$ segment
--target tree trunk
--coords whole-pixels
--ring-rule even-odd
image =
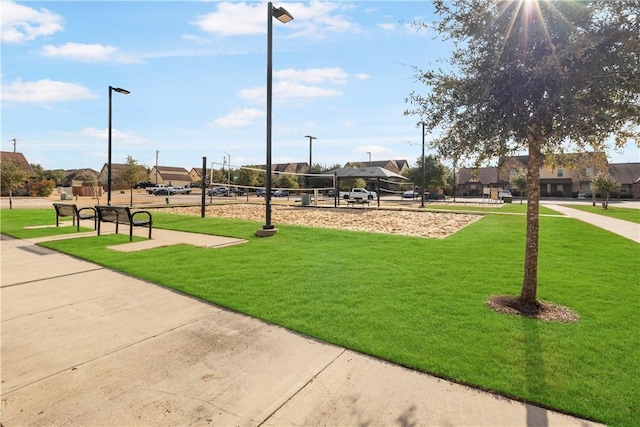
[[[9,192],[9,209],[12,209],[12,190],[10,187]]]
[[[130,187],[130,206],[133,206],[133,187]]]
[[[530,135],[528,143],[529,157],[527,175],[527,198],[528,202],[527,211],[526,240],[524,271],[523,282],[521,292],[521,300],[528,304],[534,305],[537,304],[537,275],[539,232],[539,208],[540,188],[539,179],[540,159],[541,155],[540,150],[540,137],[536,135]]]

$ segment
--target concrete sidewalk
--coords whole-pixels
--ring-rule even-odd
[[[636,242],[640,244],[640,224],[592,213],[586,212],[568,207],[555,203],[541,203],[545,206],[567,216],[595,226],[611,232]]]
[[[33,242],[3,237],[0,244],[2,275],[2,425],[84,425],[88,426],[229,425],[249,426],[332,425],[527,426],[592,426],[596,424],[459,385],[301,336],[276,326],[220,308],[161,287],[33,244]]]

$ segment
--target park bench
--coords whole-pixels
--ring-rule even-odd
[[[75,204],[71,204],[53,203],[56,213],[56,227],[60,226],[59,225],[59,218],[64,217],[72,217],[73,225],[77,227],[77,231],[81,230],[80,229],[80,219],[92,219],[94,222],[94,230],[96,229],[97,221],[96,210],[92,207],[88,207],[78,208]]]
[[[98,216],[97,231],[99,236],[101,232],[101,223],[114,223],[116,228],[115,232],[118,234],[119,224],[128,225],[129,227],[129,240],[132,241],[134,227],[147,227],[149,230],[149,239],[151,239],[152,225],[152,216],[150,212],[144,211],[132,211],[128,206],[115,206],[99,205],[95,207]]]

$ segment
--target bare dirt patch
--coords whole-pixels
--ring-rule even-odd
[[[517,315],[534,318],[541,320],[554,322],[569,323],[578,322],[579,316],[567,307],[547,302],[539,301],[535,304],[526,304],[519,298],[515,296],[508,296],[502,295],[500,296],[490,296],[487,301],[487,305],[494,310],[500,312],[513,315]]]
[[[445,213],[418,211],[388,210],[359,208],[324,208],[277,206],[272,206],[272,223],[288,224],[359,231],[374,232],[433,238],[445,238],[482,217],[482,215],[454,213]],[[234,204],[206,206],[206,216],[212,216],[245,220],[264,221],[265,213],[265,205]],[[199,216],[201,212],[200,207],[174,207],[168,211],[184,214]]]

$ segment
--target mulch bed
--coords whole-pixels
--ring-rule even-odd
[[[528,304],[523,302],[519,297],[502,295],[500,296],[490,296],[487,301],[487,305],[494,310],[503,313],[528,317],[546,321],[565,323],[572,323],[579,321],[579,316],[568,308],[564,306],[538,300],[537,304]]]

